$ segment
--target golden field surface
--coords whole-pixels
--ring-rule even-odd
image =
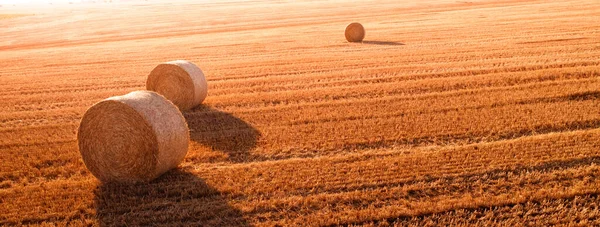
[[[244,1],[210,2],[165,0],[78,4],[33,8],[2,6],[0,15],[31,14],[19,17],[0,16],[0,136],[0,225],[112,225],[307,226],[356,225],[376,226],[399,225],[600,225],[600,22],[600,5],[597,0],[567,1],[478,0],[472,1],[429,0],[425,1]],[[86,170],[78,150],[76,132],[83,113],[93,104],[109,97],[144,89],[146,76],[159,63],[179,59],[191,60],[204,70],[210,89],[203,106],[184,113],[191,131],[190,150],[181,166],[150,183],[130,185],[102,184]],[[343,34],[346,24],[357,21],[363,24],[367,33],[363,43],[347,43]]]

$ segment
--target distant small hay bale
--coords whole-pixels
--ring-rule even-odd
[[[147,78],[146,85],[146,90],[154,91],[162,95],[171,101],[182,111],[188,110],[201,104],[207,96],[207,83],[204,75],[201,69],[189,61],[181,60],[177,60],[160,64],[151,71]]]
[[[345,37],[348,42],[362,42],[365,36],[365,30],[363,26],[359,23],[350,23],[346,28],[345,33]]]
[[[136,91],[125,95],[108,98],[90,107],[83,116],[77,134],[79,149],[85,164],[92,174],[103,182],[146,182],[154,179],[171,169],[176,167],[183,159],[187,153],[189,140],[189,129],[183,116],[176,106],[159,94],[151,91]]]

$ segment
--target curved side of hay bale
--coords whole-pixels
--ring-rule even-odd
[[[157,93],[149,91],[136,91],[125,95],[108,98],[94,105],[86,111],[82,119],[77,135],[80,152],[86,166],[95,177],[104,182],[143,182],[152,180],[178,165],[183,159],[187,153],[189,140],[189,131],[186,121],[175,105]]]
[[[148,76],[146,83],[146,89],[157,92],[171,101],[182,111],[188,110],[202,103],[207,95],[207,84],[206,79],[201,69],[191,62],[183,60],[174,61],[163,63],[154,68]]]
[[[354,22],[354,23],[349,24],[346,28],[345,33],[345,37],[348,42],[362,42],[365,36],[365,30],[363,26],[359,23]]]

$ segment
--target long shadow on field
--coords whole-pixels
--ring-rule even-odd
[[[190,173],[180,170],[172,170],[152,182],[133,184],[102,184],[95,189],[95,205],[100,226],[222,226],[250,226],[244,218],[241,211],[229,205],[227,200],[223,197],[221,193],[208,185],[200,178]]]
[[[249,156],[249,151],[256,147],[258,139],[260,138],[260,132],[250,124],[239,118],[229,113],[223,112],[219,110],[202,105],[184,113],[186,119],[189,127],[191,140],[208,147],[214,151],[226,153],[229,157],[229,161],[240,162],[247,160]]]
[[[363,44],[381,45],[395,46],[398,45],[405,45],[404,43],[388,41],[362,41]]]

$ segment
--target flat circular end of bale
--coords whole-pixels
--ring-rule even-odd
[[[207,96],[207,83],[204,75],[201,69],[191,62],[183,60],[174,61],[163,63],[154,68],[148,76],[146,83],[146,90],[155,91],[174,103],[181,111],[189,110],[190,109],[201,104]]]
[[[345,33],[345,37],[348,42],[362,42],[365,36],[365,30],[363,26],[359,23],[350,23],[346,28]]]
[[[189,138],[189,130],[184,118],[175,105],[157,93],[149,91],[138,91],[121,96],[112,97],[97,103],[88,109],[82,118],[77,135],[79,149],[86,167],[102,182],[145,182],[153,180],[167,171],[177,166],[184,158],[188,148]]]

